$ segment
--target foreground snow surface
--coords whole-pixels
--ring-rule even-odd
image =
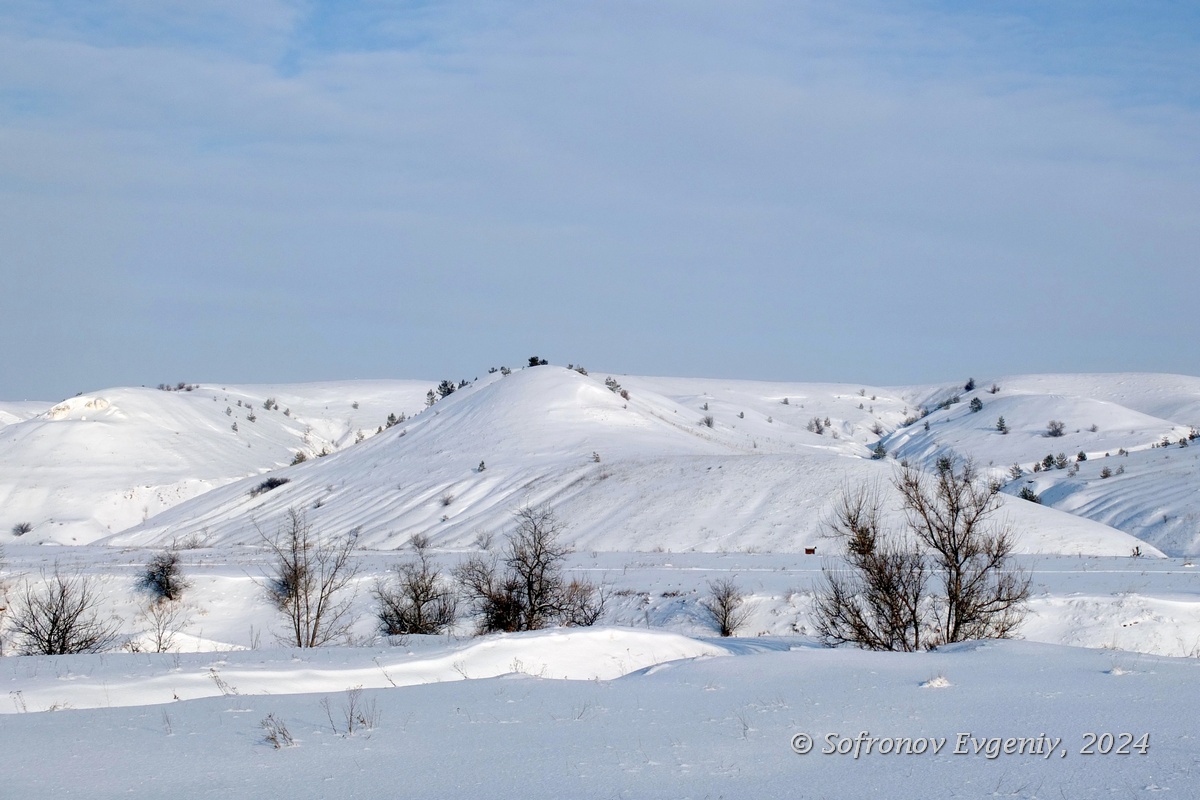
[[[802,638],[749,639],[723,643],[611,628],[581,633],[550,632],[455,643],[413,640],[403,647],[186,655],[118,655],[3,659],[4,681],[37,689],[9,691],[12,708],[0,728],[5,797],[161,798],[256,797],[322,798],[381,797],[665,798],[870,797],[906,798],[1003,796],[1028,798],[1197,797],[1200,766],[1194,711],[1200,704],[1200,661],[1015,642],[969,643],[930,653],[887,654],[817,648]],[[406,665],[435,664],[444,683],[390,686]],[[348,733],[345,718],[352,686],[368,686],[356,700],[373,724]],[[294,744],[276,749],[263,738],[267,715],[287,728]],[[206,698],[162,702],[171,678],[186,690],[207,683]],[[54,692],[98,707],[35,712]],[[812,737],[812,752],[797,755],[791,744],[798,733]],[[571,677],[594,680],[561,680],[551,677],[565,664]],[[511,656],[514,669],[492,669]]]

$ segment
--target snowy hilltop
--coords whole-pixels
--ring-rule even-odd
[[[243,544],[258,537],[253,523],[292,507],[308,508],[315,524],[332,534],[357,529],[365,548],[395,548],[420,533],[441,547],[466,547],[482,532],[498,529],[516,505],[550,503],[571,521],[571,545],[594,550],[799,551],[819,544],[829,504],[840,489],[866,481],[887,482],[899,461],[927,466],[946,454],[971,458],[1012,496],[1004,510],[1018,525],[1022,552],[1125,555],[1139,545],[1144,554],[1192,555],[1200,551],[1195,494],[1188,489],[1200,451],[1186,448],[1200,419],[1200,378],[1142,374],[1019,376],[935,386],[895,387],[636,377],[545,366],[486,374],[442,396],[437,381],[380,381],[268,386],[189,385],[178,390],[120,389],[95,392],[39,408],[29,403],[0,405],[0,494],[4,531],[28,524],[27,543],[150,545],[188,538]],[[268,477],[279,486],[258,492]],[[1017,499],[1022,490],[1042,502]]]

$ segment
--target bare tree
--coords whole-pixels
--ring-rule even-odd
[[[273,538],[263,534],[263,539],[273,556],[267,590],[271,600],[288,619],[288,631],[281,639],[298,647],[319,647],[348,636],[355,619],[351,612],[352,599],[341,596],[357,575],[357,566],[352,560],[352,550],[357,537],[357,529],[344,536],[324,538],[314,533],[304,513],[291,507]]]
[[[919,542],[931,552],[943,583],[936,644],[975,639],[1010,637],[1024,615],[1024,605],[1029,596],[1031,577],[1011,565],[1014,541],[1011,529],[1006,524],[993,524],[1001,485],[993,481],[983,482],[969,459],[957,471],[951,457],[939,458],[933,476],[910,467],[903,471],[895,484],[902,494],[909,525]]]
[[[448,585],[428,554],[428,540],[424,537],[413,537],[412,544],[416,552],[416,559],[397,566],[397,579],[393,584],[379,580],[372,593],[378,604],[377,616],[383,633],[390,635],[415,634],[438,634],[453,626],[457,615],[457,599],[453,588]]]
[[[561,568],[562,563],[571,550],[557,541],[563,527],[548,506],[535,507],[523,506],[516,511],[517,526],[509,538],[505,554],[505,563],[511,574],[517,578],[519,596],[521,603],[521,630],[537,630],[553,624],[561,609],[564,584]]]
[[[749,617],[749,609],[744,607],[745,597],[735,581],[731,577],[709,582],[709,595],[700,602],[711,616],[722,637],[733,636]]]
[[[582,581],[565,581],[561,565],[571,551],[557,539],[564,528],[549,507],[523,506],[514,513],[518,524],[508,539],[502,558],[475,556],[459,565],[455,574],[481,615],[482,632],[538,630],[555,624],[578,625],[593,625],[602,614],[605,598],[602,590]]]
[[[931,608],[926,593],[929,574],[924,555],[908,541],[896,541],[881,530],[880,521],[882,500],[877,486],[864,486],[843,492],[830,526],[834,535],[844,540],[847,569],[824,568],[824,589],[816,593],[815,626],[819,636],[829,645],[853,643],[868,649],[912,651],[922,647]]]
[[[907,530],[903,535],[889,535],[880,528],[880,494],[871,488],[845,493],[831,524],[833,534],[844,541],[848,568],[842,571],[826,568],[824,590],[818,593],[816,608],[817,630],[827,644],[853,643],[870,649],[911,651],[969,639],[1010,637],[1023,617],[1030,586],[1030,575],[1012,567],[1013,536],[1008,526],[993,523],[1000,485],[980,480],[970,460],[956,468],[952,458],[940,458],[932,475],[906,466],[893,481],[906,514]]]
[[[11,613],[11,625],[18,652],[24,655],[56,655],[100,652],[112,647],[119,640],[119,619],[101,617],[100,599],[90,578],[76,574],[64,574],[56,565],[50,574],[42,573],[42,585],[39,589],[27,583],[18,595]]]

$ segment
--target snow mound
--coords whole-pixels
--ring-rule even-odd
[[[5,712],[48,710],[53,707],[88,708],[151,705],[203,697],[338,692],[354,687],[385,688],[506,676],[569,680],[611,680],[652,666],[683,659],[729,655],[725,649],[674,633],[624,628],[579,628],[487,636],[464,644],[438,647],[433,654],[402,653],[402,648],[380,651],[367,665],[357,652],[332,649],[265,653],[255,661],[245,652],[231,663],[210,657],[149,658],[157,666],[146,668],[147,656],[78,657],[70,661],[78,671],[64,677],[52,673],[34,678],[16,666],[17,658],[4,661],[11,666],[10,684],[19,688],[21,704],[0,707]],[[104,670],[103,659],[131,660],[138,665],[138,676],[128,677],[125,670]]]

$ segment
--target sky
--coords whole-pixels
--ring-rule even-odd
[[[0,16],[0,400],[52,399],[124,384],[311,381],[356,378],[473,378],[495,365],[520,366],[532,355],[614,373],[904,385],[1050,371],[1157,371],[1200,375],[1200,315],[1193,314],[1200,276],[1200,6],[1191,3],[850,1],[322,2],[279,0],[7,0]]]

